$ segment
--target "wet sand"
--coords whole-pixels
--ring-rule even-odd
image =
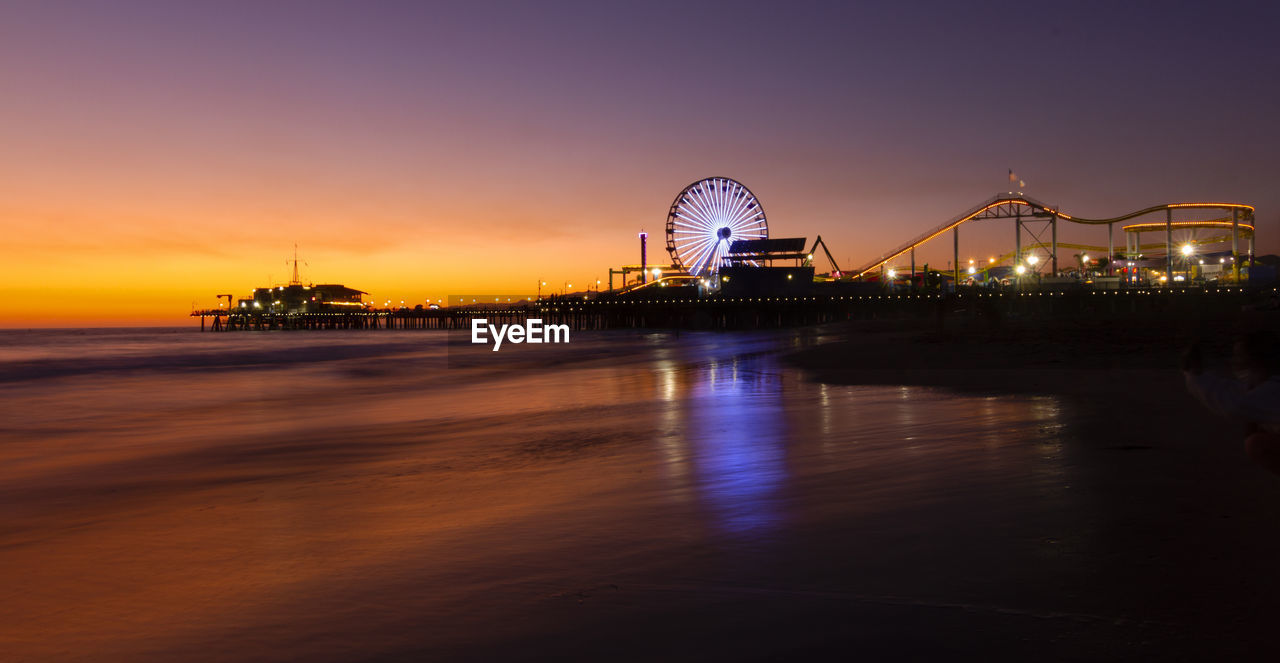
[[[575,347],[583,359],[512,371],[446,370],[438,348],[408,332],[329,359],[266,366],[256,361],[215,371],[120,369],[10,381],[2,386],[5,427],[0,436],[0,650],[5,660],[111,661],[228,660],[737,660],[823,658],[1169,659],[1256,658],[1267,650],[1280,546],[1280,482],[1246,462],[1234,431],[1197,409],[1159,351],[1121,365],[1067,369],[1026,391],[999,388],[1000,374],[980,374],[961,338],[941,338],[937,356],[952,356],[951,372],[918,365],[952,388],[903,384],[929,377],[859,360],[919,344],[915,331],[884,330],[879,352],[863,356],[841,344],[847,329],[758,335],[595,335]]]

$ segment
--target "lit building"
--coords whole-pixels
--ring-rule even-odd
[[[289,285],[263,288],[256,288],[251,299],[241,299],[238,303],[239,308],[276,313],[303,313],[328,312],[359,309],[364,306],[362,299],[365,292],[338,284],[305,285],[294,283]]]

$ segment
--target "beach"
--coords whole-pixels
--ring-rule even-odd
[[[957,325],[939,329],[893,321],[760,333],[593,332],[536,361],[451,369],[444,337],[428,332],[344,332],[202,335],[186,330],[0,332],[0,371],[4,428],[0,433],[0,649],[17,661],[320,660],[791,660],[804,658],[1074,660],[1256,658],[1267,649],[1279,543],[1280,483],[1244,458],[1240,431],[1200,410],[1181,385],[1176,349],[1200,324],[1139,342],[1084,326],[1049,330],[1012,321],[998,328]]]

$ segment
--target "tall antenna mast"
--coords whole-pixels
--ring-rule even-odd
[[[297,248],[296,241],[294,247],[293,268],[293,278],[289,285],[299,285],[301,284],[298,267]]]

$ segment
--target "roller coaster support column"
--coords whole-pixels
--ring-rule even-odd
[[[1057,227],[1058,217],[1055,213],[1051,220],[1051,255],[1053,276],[1057,278],[1058,274],[1057,238]]]
[[[909,290],[914,291],[915,275],[915,267],[914,246],[910,250],[910,281]]]
[[[1172,221],[1172,209],[1166,209],[1166,271],[1165,275],[1168,279],[1167,283],[1171,286],[1173,284],[1172,277],[1173,248],[1171,227]]]
[[[1113,276],[1113,268],[1112,264],[1114,259],[1114,223],[1108,223],[1108,234],[1109,232],[1108,244],[1107,276]]]
[[[953,265],[954,279],[953,284],[955,288],[958,288],[960,281],[960,268],[958,258],[958,224],[953,230],[953,246],[954,260]]]
[[[1233,280],[1238,283],[1240,278],[1240,264],[1238,240],[1239,223],[1238,218],[1239,214],[1238,209],[1232,208],[1232,245],[1233,267]]]
[[[1021,227],[1021,222],[1020,213],[1015,216],[1015,244],[1014,265],[1015,272],[1017,267],[1022,261],[1021,250],[1021,237],[1020,233]]]

